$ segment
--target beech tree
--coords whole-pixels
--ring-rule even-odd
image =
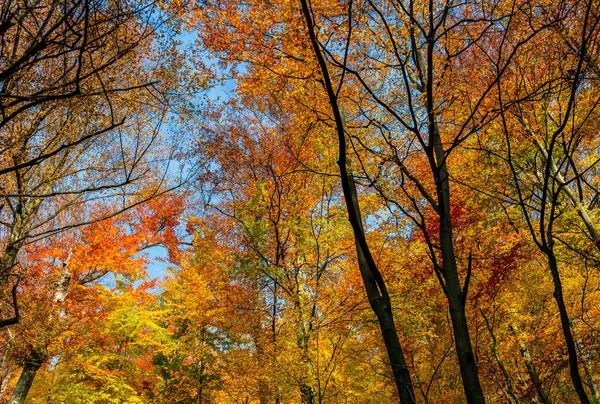
[[[276,364],[275,381],[260,385],[261,402],[267,402],[270,396],[282,401],[288,401],[293,393],[282,390],[281,383],[291,378],[304,403],[323,402],[330,394],[337,359],[349,332],[340,322],[350,321],[352,314],[328,299],[338,293],[349,293],[342,298],[350,308],[357,305],[349,291],[345,292],[337,286],[341,272],[347,264],[345,258],[349,245],[344,243],[343,221],[339,217],[339,196],[330,176],[323,174],[331,169],[329,159],[309,157],[329,153],[322,149],[319,139],[298,139],[292,111],[277,102],[276,97],[266,97],[259,102],[235,104],[210,125],[210,133],[199,142],[199,154],[212,163],[205,175],[210,191],[209,208],[216,211],[215,220],[221,215],[231,228],[232,240],[225,241],[239,246],[239,253],[232,253],[239,261],[236,278],[248,288],[248,302],[236,304],[256,311],[251,334],[258,353]],[[332,304],[343,311],[336,313],[331,309]],[[332,348],[324,340],[329,335]]]
[[[163,125],[179,101],[164,94],[177,90],[182,83],[179,67],[185,64],[166,25],[169,17],[152,2],[102,2],[86,1],[11,1],[3,3],[0,24],[0,80],[2,84],[0,99],[2,147],[0,153],[2,185],[0,218],[3,250],[0,282],[3,291],[2,326],[16,323],[20,317],[10,292],[20,276],[16,267],[20,250],[26,244],[60,231],[113,216],[181,184],[184,175],[166,174],[178,146],[169,141]],[[89,203],[101,199],[113,202],[95,210]]]
[[[513,91],[512,97],[518,93],[522,99],[533,99],[528,102],[514,103],[500,91],[499,101],[506,147],[506,160],[512,175],[514,190],[514,201],[519,207],[534,242],[546,258],[554,287],[553,295],[557,305],[568,354],[571,379],[581,403],[590,403],[579,368],[578,351],[572,329],[572,321],[565,302],[557,252],[557,243],[564,242],[568,248],[574,248],[570,241],[562,239],[559,228],[562,215],[574,208],[585,229],[584,233],[593,245],[597,245],[598,233],[585,205],[584,189],[591,185],[595,195],[596,187],[586,180],[589,170],[594,170],[597,162],[583,157],[588,140],[584,128],[589,118],[596,115],[598,99],[588,92],[586,82],[593,81],[594,67],[588,56],[598,45],[599,16],[592,11],[593,6],[590,1],[581,5],[581,19],[573,20],[568,16],[553,32],[557,46],[556,62],[545,64],[545,73],[537,77],[528,77],[528,83]],[[514,144],[517,136],[515,132],[522,133],[534,152],[526,157],[530,166],[525,169],[515,156],[523,156],[523,150]],[[498,86],[514,86],[503,80]],[[588,386],[595,389],[593,381]],[[576,192],[572,188],[572,183],[576,185]],[[533,87],[536,94],[531,94]]]
[[[468,401],[480,402],[484,400],[468,319],[468,289],[473,276],[475,239],[461,225],[464,199],[459,193],[474,186],[467,182],[457,183],[450,198],[451,185],[459,170],[451,167],[472,166],[469,159],[478,157],[465,151],[484,129],[501,121],[502,108],[498,108],[498,84],[519,67],[520,60],[529,58],[557,31],[564,31],[565,21],[571,18],[583,21],[579,3],[557,5],[540,2],[523,1],[488,4],[417,2],[380,4],[353,2],[313,5],[306,3],[294,4],[208,3],[194,15],[192,22],[201,26],[203,43],[230,65],[239,85],[237,91],[244,97],[259,99],[270,93],[288,94],[286,101],[312,113],[316,122],[323,122],[336,129],[340,153],[340,165],[351,220],[358,244],[365,255],[364,275],[375,276],[374,300],[384,290],[383,279],[377,279],[376,261],[369,259],[357,199],[374,192],[380,196],[383,206],[401,222],[408,217],[413,223],[404,232],[421,233],[436,277],[447,300],[458,360]],[[405,372],[399,342],[394,342],[393,352],[398,356],[392,361],[397,370]],[[403,377],[397,376],[399,392],[411,383],[407,371]],[[414,400],[414,394],[407,388],[404,401]],[[383,297],[385,306],[391,311],[391,302]],[[387,326],[391,340],[397,332]],[[580,45],[570,37],[571,46],[577,49]],[[472,242],[456,243],[469,236]],[[542,14],[531,10],[546,9]],[[474,262],[487,259],[481,255]],[[325,101],[331,109],[322,108]],[[301,20],[305,29],[299,30]]]
[[[146,292],[154,283],[147,283],[134,288],[133,283],[147,280],[146,269],[150,262],[143,254],[150,247],[162,245],[175,255],[179,244],[175,231],[181,211],[181,198],[175,195],[156,199],[116,217],[84,227],[78,232],[71,231],[25,247],[23,265],[27,265],[28,271],[22,274],[22,290],[20,294],[22,323],[11,327],[10,338],[2,341],[7,368],[23,367],[11,394],[10,403],[23,403],[40,369],[52,361],[54,367],[60,369],[60,377],[70,381],[74,391],[94,389],[94,382],[85,378],[107,379],[107,385],[98,390],[110,391],[112,383],[117,383],[118,369],[123,366],[133,366],[127,353],[140,360],[148,359],[146,349],[152,344],[151,339],[157,337],[157,346],[161,338],[161,329],[153,312],[140,313],[134,308],[139,304],[148,304],[152,295]],[[17,375],[16,369],[2,378],[2,391],[9,391],[10,380]],[[105,286],[106,277],[111,275],[116,285],[112,289]],[[63,393],[51,390],[44,393],[57,400]],[[75,359],[78,352],[89,352],[82,361]],[[77,376],[77,366],[82,366],[86,377]],[[88,344],[89,338],[96,339],[93,347]],[[152,329],[156,332],[151,335],[146,332]]]
[[[3,254],[0,390],[16,400],[61,401],[305,403],[354,402],[598,402],[600,365],[599,186],[598,45],[600,18],[596,1],[499,0],[490,2],[345,0],[341,2],[208,0],[203,2],[55,1],[13,1],[1,6],[1,71],[0,220]],[[136,251],[157,243],[169,246],[167,276],[149,283]],[[181,181],[172,156],[186,169],[199,164],[187,199],[158,197]],[[112,288],[102,281],[110,272],[117,277]],[[199,95],[209,82],[217,85]]]

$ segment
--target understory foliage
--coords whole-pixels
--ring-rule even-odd
[[[600,4],[599,0],[389,1],[351,0],[312,2],[306,0],[262,1],[219,0],[166,2],[14,0],[0,6],[0,290],[0,403],[132,403],[367,403],[600,402]]]

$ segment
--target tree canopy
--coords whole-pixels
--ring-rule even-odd
[[[457,2],[452,0],[241,1],[237,0],[7,0],[0,7],[0,403],[369,403],[600,402],[600,3],[596,0],[505,0]]]

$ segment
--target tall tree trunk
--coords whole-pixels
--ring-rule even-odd
[[[463,299],[463,290],[460,285],[454,252],[451,227],[449,217],[444,217],[440,230],[443,267],[443,275],[453,329],[456,348],[466,398],[468,403],[485,403],[478,375],[477,365],[475,359],[472,348],[465,310],[465,303]]]
[[[5,249],[5,251],[0,262],[0,296],[13,276],[16,280],[13,284],[11,289],[14,317],[8,318],[0,319],[0,328],[8,327],[8,326],[16,324],[20,321],[20,317],[18,305],[17,292],[18,285],[20,278],[18,275],[12,273],[13,268],[17,262],[17,256],[20,246],[11,243],[9,238],[9,242]]]
[[[295,301],[295,306],[297,314],[297,321],[299,326],[297,339],[298,345],[301,349],[303,353],[302,365],[303,373],[299,383],[300,383],[301,401],[302,404],[314,404],[315,396],[313,387],[309,384],[311,380],[309,346],[310,335],[312,334],[310,325],[307,329],[302,311],[302,304],[298,297]]]
[[[303,385],[300,387],[301,395],[301,403],[304,404],[314,404],[314,398],[315,398],[313,389],[311,386],[307,385]]]
[[[465,303],[463,299],[463,290],[460,285],[453,248],[452,233],[449,218],[445,218],[441,228],[441,237],[443,268],[443,274],[451,319],[452,323],[457,354],[466,398],[468,403],[485,403],[478,375],[477,365],[473,353],[465,310]]]
[[[2,355],[2,359],[0,362],[0,372],[2,372],[2,376],[0,378],[0,397],[2,397],[6,391],[10,382],[12,375],[8,366],[8,355],[13,344],[14,337],[10,329],[11,328],[7,328],[8,338],[4,351]]]
[[[359,268],[371,307],[376,314],[383,338],[401,403],[406,404],[415,403],[415,396],[412,383],[394,323],[390,299],[386,285],[371,254],[366,239],[357,197],[356,188],[352,175],[349,171],[346,148],[346,130],[343,115],[339,107],[336,93],[334,89],[326,62],[321,52],[320,46],[315,33],[313,18],[307,0],[300,0],[301,5],[313,51],[318,63],[335,122],[339,150],[338,164],[340,171],[342,187],[347,211],[354,235],[359,264]]]
[[[469,258],[469,266],[464,288],[461,287],[454,248],[453,231],[451,219],[450,198],[450,188],[446,162],[446,156],[441,143],[441,137],[432,112],[430,112],[430,129],[434,143],[429,153],[435,155],[435,160],[431,155],[432,172],[435,180],[438,203],[438,211],[440,230],[439,232],[442,262],[441,273],[444,281],[442,287],[448,300],[450,315],[452,323],[456,348],[466,399],[469,404],[484,403],[485,401],[481,387],[476,363],[472,348],[465,309],[471,266],[471,262]]]
[[[259,403],[262,404],[267,404],[269,400],[269,387],[267,383],[263,380],[259,380],[258,384],[259,398]]]
[[[553,295],[557,304],[559,310],[561,325],[567,347],[570,373],[573,384],[581,403],[588,404],[590,403],[589,399],[583,385],[578,366],[577,352],[573,336],[571,331],[570,322],[563,296],[562,286],[556,258],[554,251],[551,245],[545,251],[547,256],[550,269],[552,276],[554,287],[554,291]]]
[[[14,389],[9,404],[23,404],[31,387],[38,370],[41,366],[45,359],[43,355],[40,351],[33,349],[25,362],[24,368]]]
[[[263,345],[260,340],[261,336],[260,334],[264,331],[260,324],[255,324],[254,327],[258,332],[253,336],[256,353],[259,363],[266,363],[269,359],[265,354]],[[261,375],[257,382],[258,386],[259,402],[261,404],[266,404],[269,402],[270,394],[270,389],[268,381]]]
[[[276,330],[277,322],[277,304],[278,300],[277,289],[277,282],[273,281],[273,305],[272,310],[271,329],[271,333],[273,348],[273,356],[272,360],[277,357],[278,346],[277,343],[277,328]],[[274,387],[275,403],[278,404],[281,402],[281,393],[277,381]],[[280,255],[277,253],[276,263],[277,267],[279,264],[279,259]]]

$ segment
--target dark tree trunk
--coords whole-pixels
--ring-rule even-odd
[[[588,404],[590,403],[589,399],[583,385],[578,366],[577,354],[574,339],[571,331],[570,322],[563,296],[562,285],[555,254],[552,247],[548,247],[545,252],[547,256],[550,269],[552,276],[554,287],[554,291],[553,295],[557,304],[559,310],[562,329],[567,347],[570,373],[573,384],[581,403]]]
[[[24,403],[37,373],[44,361],[44,357],[38,350],[33,350],[25,362],[24,367],[17,383],[13,391],[9,404],[22,404]]]
[[[441,143],[441,139],[435,119],[431,114],[430,121],[430,129],[434,143],[429,151],[432,172],[435,179],[438,203],[438,212],[440,229],[439,233],[442,263],[441,268],[438,268],[443,278],[442,286],[448,300],[450,315],[452,323],[456,348],[466,399],[469,404],[481,403],[485,402],[478,375],[477,366],[472,348],[465,310],[467,292],[470,273],[467,274],[464,287],[461,287],[454,248],[453,229],[451,220],[450,197],[450,188],[446,162],[446,156]],[[471,268],[469,263],[469,273]]]
[[[308,4],[307,0],[300,0],[301,5],[313,51],[318,63],[335,121],[339,152],[338,165],[340,169],[341,181],[348,217],[353,230],[361,274],[370,304],[377,317],[383,337],[401,403],[406,404],[415,403],[415,397],[411,380],[394,323],[390,299],[386,285],[371,254],[366,240],[354,182],[352,175],[348,169],[346,146],[346,130],[343,116],[338,104],[336,92],[334,91],[327,65],[322,53],[315,32],[312,14]]]
[[[449,217],[441,218],[440,234],[443,268],[443,276],[445,283],[445,290],[449,306],[450,315],[452,323],[456,348],[466,398],[468,403],[485,403],[478,375],[477,365],[473,354],[465,311],[465,301],[463,298],[464,291],[460,284],[457,268],[452,237],[452,231]]]
[[[258,382],[259,398],[259,403],[262,404],[267,404],[269,401],[269,388],[268,384],[264,381],[262,381],[262,380]]]
[[[315,396],[314,397],[314,392],[311,386],[306,385],[302,385],[300,388],[301,394],[301,403],[304,404],[314,404],[314,400]]]

